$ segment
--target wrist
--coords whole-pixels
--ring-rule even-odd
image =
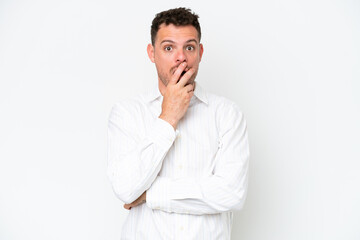
[[[165,115],[164,114],[160,114],[159,118],[163,119],[163,120],[168,122],[169,124],[173,126],[174,130],[176,130],[178,120],[177,122],[176,120]]]

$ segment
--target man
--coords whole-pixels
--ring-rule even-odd
[[[109,141],[108,164],[108,174],[114,191],[118,198],[125,203],[124,207],[130,210],[122,229],[122,239],[197,239],[230,239],[233,211],[242,209],[247,191],[249,152],[246,123],[243,115],[236,104],[227,99],[207,92],[195,81],[203,51],[203,46],[200,42],[201,31],[197,16],[190,9],[175,8],[157,14],[152,23],[151,30],[152,43],[147,46],[148,57],[156,66],[158,77],[158,85],[154,90],[128,100],[123,100],[114,105],[109,118],[108,133]]]

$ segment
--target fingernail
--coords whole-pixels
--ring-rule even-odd
[[[183,62],[182,65],[185,66],[186,66],[186,62]]]

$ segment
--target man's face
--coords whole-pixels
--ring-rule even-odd
[[[166,25],[162,23],[157,33],[154,45],[149,44],[147,49],[150,60],[155,63],[159,80],[159,84],[166,86],[177,68],[182,62],[187,62],[186,72],[191,68],[194,68],[195,72],[189,80],[188,83],[193,83],[197,74],[203,51],[203,46],[199,43],[198,34],[196,28],[191,25],[183,26],[176,26],[172,24]]]

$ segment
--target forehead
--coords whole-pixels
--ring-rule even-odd
[[[164,23],[160,25],[160,26],[156,36],[156,43],[160,43],[164,40],[171,40],[175,42],[186,42],[186,41],[191,39],[195,39],[199,42],[197,31],[195,27],[191,25],[181,26],[176,26],[172,24],[166,25]]]

